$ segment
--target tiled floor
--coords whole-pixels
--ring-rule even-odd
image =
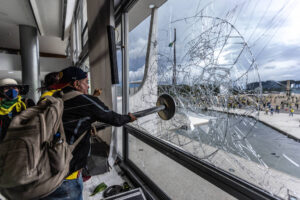
[[[98,185],[103,182],[109,187],[109,186],[116,185],[121,185],[125,182],[124,181],[121,176],[120,177],[114,167],[108,172],[106,173],[101,175],[93,176],[88,181],[84,182],[84,186],[83,197],[84,200],[99,200],[103,198],[102,196],[103,192],[99,192],[99,193],[93,196],[90,196],[93,192],[97,185]]]

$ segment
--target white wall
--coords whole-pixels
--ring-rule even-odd
[[[18,80],[16,81],[21,81],[21,72],[22,70],[21,57],[20,55],[8,54],[0,53],[0,79],[5,78],[12,78]],[[41,77],[41,81],[47,73],[56,71],[60,71],[65,68],[71,65],[72,64],[70,60],[66,58],[58,58],[40,57],[40,63]]]

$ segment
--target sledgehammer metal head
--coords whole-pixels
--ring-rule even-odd
[[[159,115],[161,119],[166,120],[167,120],[171,119],[174,115],[176,110],[175,103],[172,97],[167,94],[160,95],[157,101],[156,106],[158,107],[162,105],[166,106],[164,107],[166,108],[158,112],[158,116]]]
[[[165,120],[169,120],[170,119],[174,116],[175,112],[175,103],[172,97],[166,94],[162,94],[158,99],[156,105],[156,107],[154,107],[140,111],[133,113],[132,114],[138,118],[146,116],[157,112],[161,119]]]

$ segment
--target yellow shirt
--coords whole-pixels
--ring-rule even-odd
[[[72,174],[65,178],[67,180],[71,180],[79,178],[78,177],[79,170],[76,171],[72,173]]]
[[[45,92],[41,95],[41,99],[42,98],[46,96],[52,96],[56,91],[60,91],[62,89],[58,89],[56,90],[50,90]]]

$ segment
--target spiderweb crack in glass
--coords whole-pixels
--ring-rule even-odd
[[[221,168],[265,189],[273,194],[286,198],[289,192],[290,180],[300,183],[299,179],[286,175],[280,181],[281,172],[272,169],[277,164],[271,163],[271,167],[265,162],[264,157],[257,152],[256,147],[252,145],[253,138],[257,137],[258,118],[262,91],[260,77],[254,57],[247,43],[235,26],[226,20],[215,17],[201,15],[174,21],[172,26],[186,28],[178,37],[183,38],[180,44],[180,53],[177,59],[176,72],[177,84],[172,84],[173,68],[173,55],[167,50],[160,50],[157,57],[150,64],[148,82],[156,84],[145,84],[146,88],[141,97],[142,101],[149,107],[154,106],[157,96],[166,93],[172,96],[176,102],[177,108],[175,116],[169,121],[160,120],[157,116],[149,116],[145,119],[135,122],[135,126],[169,142],[216,166]],[[158,65],[156,75],[156,67],[151,71],[153,65]],[[259,83],[255,85],[250,83]],[[133,111],[139,108],[135,107]],[[292,188],[297,191],[293,185]]]

